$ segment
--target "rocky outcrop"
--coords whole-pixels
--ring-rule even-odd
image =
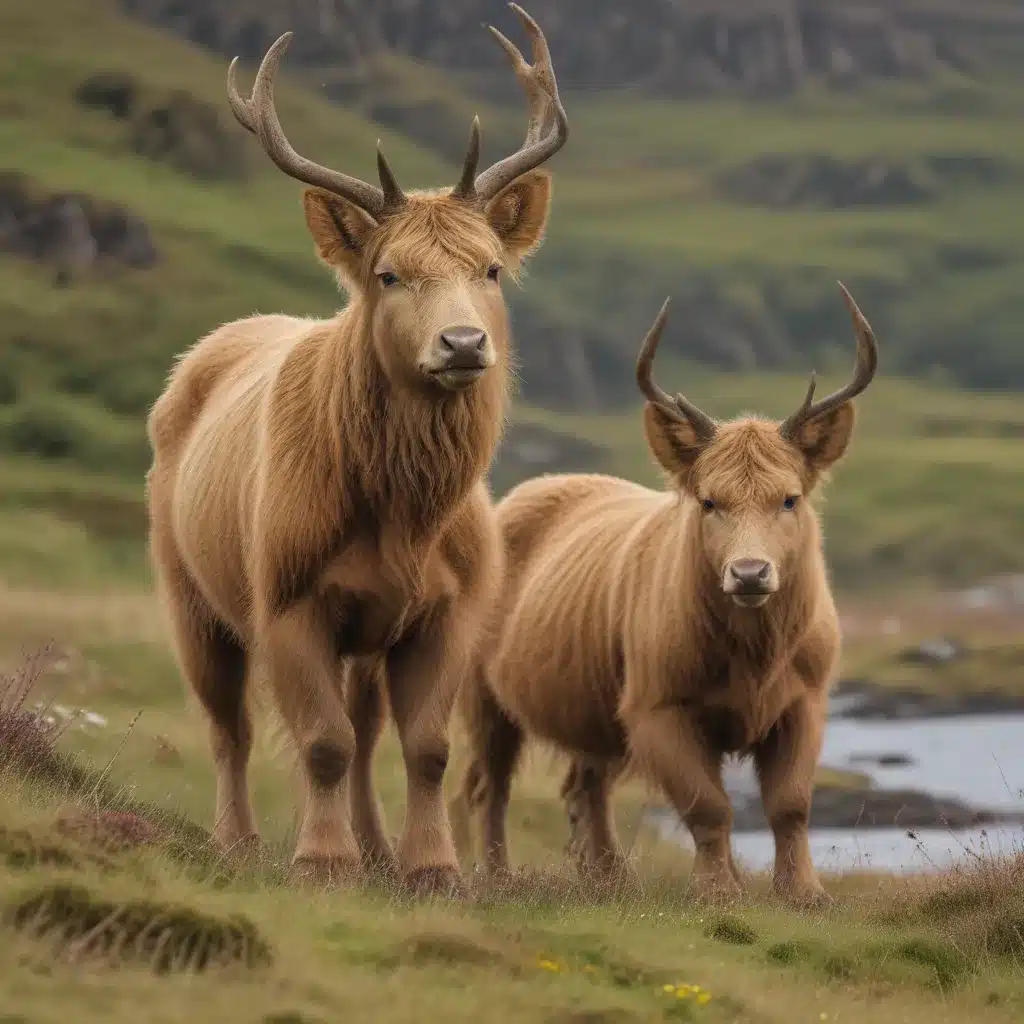
[[[158,263],[159,255],[148,226],[144,221],[116,204],[103,202],[82,193],[46,193],[34,188],[26,177],[17,173],[0,173],[0,250],[54,266],[58,284],[66,284],[85,273],[97,262],[106,262],[136,269],[147,269]]]
[[[241,135],[233,128],[229,131],[214,107],[183,90],[176,90],[159,97],[145,95],[132,75],[125,72],[96,72],[80,84],[75,94],[76,101],[84,107],[105,112],[125,125],[123,143],[135,153],[203,180],[242,180],[247,174]]]
[[[728,198],[772,208],[845,209],[861,207],[877,208],[921,204],[940,198],[947,189],[995,185],[1013,181],[1016,175],[1015,169],[987,158],[935,155],[911,161],[893,160],[882,155],[845,161],[823,154],[770,154],[720,175],[719,188]]]
[[[846,85],[869,79],[919,77],[945,67],[964,70],[984,65],[992,53],[1005,54],[1007,38],[1024,35],[1024,11],[1005,0],[977,0],[968,5],[939,0],[928,3],[878,3],[865,0],[638,0],[630,5],[614,0],[551,0],[543,5],[543,25],[558,59],[560,80],[569,88],[637,85],[665,95],[698,95],[734,91],[759,95],[790,91],[809,75]],[[257,59],[278,34],[290,27],[297,32],[288,58],[296,65],[345,68],[354,79],[367,74],[367,58],[384,51],[396,52],[455,71],[492,75],[495,65],[493,46],[480,29],[480,21],[507,22],[508,15],[495,0],[376,0],[297,0],[287,5],[254,0],[123,0],[124,9],[226,55]],[[505,76],[493,83],[500,92],[510,86]]]

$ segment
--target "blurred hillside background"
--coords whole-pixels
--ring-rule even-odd
[[[512,301],[523,383],[513,425],[493,476],[497,490],[539,470],[600,468],[655,482],[641,434],[632,366],[639,342],[664,296],[675,299],[661,376],[719,416],[749,409],[784,416],[799,399],[811,367],[831,386],[852,363],[852,332],[834,280],[848,284],[880,336],[883,377],[861,403],[861,429],[825,505],[829,555],[842,588],[958,586],[1024,567],[1024,343],[1024,91],[1024,4],[1018,0],[539,0],[533,11],[547,32],[572,126],[571,144],[553,162],[557,195],[547,243]],[[370,178],[378,135],[407,188],[451,183],[473,113],[482,116],[486,159],[518,143],[525,115],[514,77],[480,22],[493,22],[521,41],[515,17],[494,0],[0,0],[0,563],[8,580],[90,585],[113,578],[144,581],[142,479],[149,459],[143,420],[176,355],[220,322],[257,311],[328,315],[343,301],[313,254],[299,206],[301,187],[278,172],[230,115],[223,86],[229,58],[241,54],[246,84],[267,45],[284,29],[295,30],[278,91],[282,121],[301,152]]]

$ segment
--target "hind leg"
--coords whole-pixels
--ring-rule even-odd
[[[486,868],[490,874],[508,870],[507,832],[506,827],[512,779],[518,763],[524,740],[523,732],[505,713],[487,686],[485,670],[479,669],[475,678],[469,681],[463,695],[463,711],[471,737],[472,759],[463,781],[463,795],[471,810],[480,812],[482,820],[482,839]]]
[[[246,697],[247,656],[243,647],[224,624],[219,621],[200,593],[169,542],[154,536],[153,544],[158,582],[170,619],[175,650],[181,671],[198,698],[208,719],[216,777],[216,797],[214,837],[227,850],[244,841],[257,838],[258,834],[250,800],[247,771],[252,744],[252,721]]]
[[[386,715],[386,709],[381,666],[378,659],[352,659],[347,667],[346,690],[347,710],[355,733],[356,747],[353,761],[350,794],[353,829],[360,846],[364,865],[391,873],[397,866],[391,845],[386,836],[372,778],[372,761]]]
[[[610,806],[610,792],[622,768],[618,761],[581,757],[573,760],[561,790],[566,807],[572,833],[569,846],[570,855],[574,856],[581,870],[595,869],[602,873],[613,874],[623,869],[626,863],[616,832]]]

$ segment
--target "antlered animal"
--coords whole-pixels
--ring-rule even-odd
[[[693,835],[696,851],[693,880],[698,890],[739,891],[730,845],[732,811],[720,777],[724,754],[752,755],[776,846],[774,886],[796,901],[824,895],[809,854],[807,822],[840,637],[811,496],[823,475],[846,451],[854,424],[853,398],[867,387],[877,368],[877,349],[869,326],[844,288],[857,336],[856,373],[851,384],[815,404],[813,379],[800,409],[782,423],[749,417],[718,423],[682,396],[671,398],[652,380],[652,363],[667,316],[667,301],[643,346],[637,365],[648,445],[671,483],[663,493],[602,475],[553,475],[527,481],[510,492],[498,506],[507,565],[506,585],[482,651],[492,652],[461,696],[473,754],[459,798],[482,812],[485,853],[492,871],[507,865],[505,824],[511,780],[526,734],[556,746],[574,758],[563,791],[587,862],[608,868],[620,864],[622,857],[608,810],[609,789],[624,769],[637,770],[662,789]]]
[[[147,479],[151,548],[161,595],[168,610],[180,667],[209,717],[217,784],[215,836],[226,848],[257,834],[246,779],[253,730],[247,696],[255,664],[260,665],[301,756],[305,798],[294,858],[304,870],[345,874],[363,859],[394,863],[372,786],[371,761],[388,703],[400,736],[408,780],[407,814],[397,849],[397,864],[414,884],[455,884],[458,868],[442,791],[451,711],[486,608],[500,577],[502,551],[484,478],[502,429],[509,386],[509,325],[499,277],[516,277],[521,261],[541,243],[551,198],[550,176],[538,167],[564,145],[568,129],[545,39],[532,18],[513,4],[533,42],[533,65],[493,27],[529,99],[530,125],[521,149],[478,174],[479,124],[475,120],[461,177],[453,189],[403,193],[378,147],[379,188],[305,159],[286,140],[274,107],[274,79],[291,33],[279,38],[262,60],[250,100],[238,95],[232,61],[227,88],[233,112],[283,172],[313,187],[303,194],[305,217],[318,251],[352,296],[346,308],[327,321],[260,315],[225,325],[199,341],[177,364],[147,423],[155,458]]]

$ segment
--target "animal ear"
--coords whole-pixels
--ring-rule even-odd
[[[799,449],[813,478],[826,471],[843,456],[851,440],[855,419],[855,409],[852,401],[848,401],[829,412],[804,423],[797,430],[791,441]]]
[[[539,247],[543,239],[551,203],[552,189],[552,179],[550,173],[543,169],[534,169],[518,177],[485,206],[485,213],[493,229],[509,252],[521,259],[529,255]]]
[[[378,226],[377,222],[366,212],[348,200],[320,189],[313,188],[305,191],[303,197],[304,212],[308,228],[314,240],[320,258],[330,266],[344,273],[351,279],[356,279],[367,239]]]
[[[649,447],[660,465],[680,487],[687,487],[693,466],[706,444],[686,418],[678,419],[670,416],[655,405],[648,403],[644,411],[644,428]]]

